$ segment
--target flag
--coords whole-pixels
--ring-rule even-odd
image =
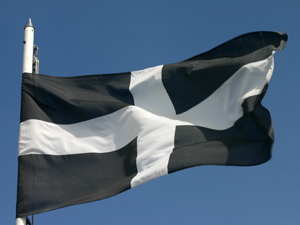
[[[287,34],[275,32],[254,32],[237,37],[209,51],[181,62],[125,73],[68,77],[57,77],[27,73],[23,74],[18,169],[17,217],[44,212],[68,206],[104,199],[161,176],[190,167],[201,165],[228,165],[247,166],[261,164],[270,159],[272,146],[274,139],[273,128],[269,112],[260,104],[266,92],[274,67],[273,56],[276,50],[282,50],[287,42]]]

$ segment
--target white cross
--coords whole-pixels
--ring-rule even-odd
[[[265,84],[270,80],[273,69],[273,55],[264,60],[246,65],[239,70],[209,97],[194,107],[180,115],[176,115],[173,105],[162,83],[161,77],[162,65],[140,71],[132,72],[131,77],[130,90],[134,99],[135,105],[124,108],[108,115],[75,124],[65,125],[60,125],[33,119],[22,122],[20,126],[19,155],[36,154],[65,155],[69,154],[113,152],[125,146],[137,137],[137,163],[138,174],[131,180],[131,188],[160,176],[167,174],[168,162],[174,147],[174,138],[176,126],[181,125],[194,125],[219,130],[224,130],[234,125],[235,121],[243,115],[241,105],[245,98],[260,94]]]

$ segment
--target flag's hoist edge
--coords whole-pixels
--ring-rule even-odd
[[[182,62],[147,69],[129,73],[86,76],[66,78],[32,74],[23,74],[19,154],[18,194],[17,203],[17,217],[44,212],[67,206],[98,200],[109,197],[157,177],[182,169],[199,165],[257,165],[270,159],[273,140],[273,128],[269,113],[261,104],[273,71],[273,55],[276,50],[283,50],[287,40],[287,34],[272,32],[256,32],[240,36],[209,51]]]

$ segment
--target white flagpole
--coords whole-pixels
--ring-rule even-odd
[[[20,217],[22,218],[17,218],[16,221],[16,225],[26,225],[26,217]]]
[[[22,73],[32,73],[33,63],[33,53],[34,33],[34,28],[31,21],[31,18],[29,18],[27,24],[25,25],[24,32],[24,42],[23,61],[23,68]],[[16,218],[16,225],[26,225],[26,217]]]
[[[33,53],[34,35],[34,28],[31,21],[31,18],[29,18],[27,23],[25,26],[24,31],[25,29],[24,36],[24,43],[23,62],[23,73],[32,73],[33,63]]]

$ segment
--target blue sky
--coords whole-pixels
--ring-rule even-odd
[[[283,51],[275,53],[275,69],[268,91],[262,103],[271,113],[275,129],[275,140],[272,159],[265,164],[250,167],[201,166],[174,173],[148,182],[116,196],[100,201],[66,208],[36,215],[34,219],[36,224],[144,224],[236,224],[251,225],[282,224],[297,225],[300,220],[300,191],[299,111],[299,45],[300,32],[299,25],[300,16],[299,12],[300,2],[296,0],[285,1],[271,0],[234,1],[164,0],[123,0],[81,1],[75,0],[61,1],[0,1],[1,12],[0,17],[0,39],[2,46],[0,53],[2,77],[0,84],[1,98],[0,115],[2,119],[0,142],[1,140],[0,175],[1,180],[0,205],[1,224],[15,224],[15,214],[17,179],[17,164],[23,47],[24,27],[30,16],[35,27],[35,44],[39,46],[40,73],[49,75],[66,76],[127,72],[163,64],[181,61],[208,50],[236,36],[253,31],[276,31],[285,32],[290,36],[286,47]]]

